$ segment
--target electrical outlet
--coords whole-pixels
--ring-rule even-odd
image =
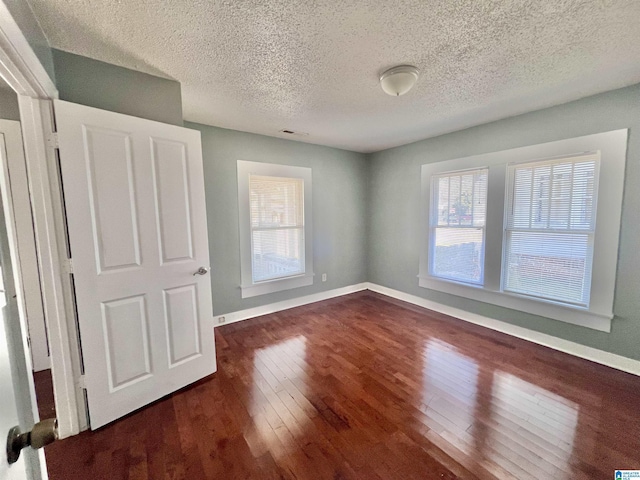
[[[322,275],[322,282],[326,282],[327,280],[327,274],[325,273],[323,274]]]
[[[220,316],[218,319],[218,323],[221,324],[225,323],[225,318],[224,316]]]

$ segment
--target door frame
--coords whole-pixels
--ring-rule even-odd
[[[48,336],[56,410],[60,438],[68,437],[88,428],[87,414],[82,386],[82,372],[81,357],[76,320],[64,213],[56,148],[52,99],[58,98],[58,91],[7,8],[4,1],[0,0],[0,75],[18,95],[29,192],[16,192],[28,196],[31,206],[32,224],[36,250],[37,265],[20,265],[21,273],[40,276],[39,284]]]

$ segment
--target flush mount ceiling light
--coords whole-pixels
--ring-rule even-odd
[[[403,95],[409,91],[415,84],[419,75],[419,71],[416,67],[407,65],[400,65],[392,68],[384,72],[380,77],[380,84],[385,93],[394,96],[398,96]]]

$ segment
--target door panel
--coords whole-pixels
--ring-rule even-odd
[[[161,262],[165,263],[193,258],[193,246],[191,220],[191,210],[189,202],[189,189],[188,168],[185,145],[181,143],[159,141],[158,139],[153,139],[152,152],[154,156],[154,187],[156,202],[156,214],[160,239]]]
[[[200,355],[200,335],[198,322],[196,285],[195,284],[164,290],[165,310],[167,322],[167,336],[169,340],[169,363],[171,367],[194,359]]]
[[[133,161],[131,153],[131,139],[128,133],[83,127],[86,158],[89,170],[88,185],[90,193],[89,198],[93,223],[94,242],[96,246],[98,267],[98,273],[119,268],[140,265],[140,248],[138,238],[136,195],[133,174]]]
[[[70,244],[73,259],[78,317],[82,345],[91,427],[95,429],[216,371],[210,282],[209,275],[192,275],[201,267],[209,267],[209,261],[200,136],[197,131],[59,101],[54,101]]]
[[[110,392],[124,387],[132,382],[144,379],[151,375],[151,364],[149,354],[149,341],[145,300],[144,296],[137,296],[129,298],[102,303],[104,336],[107,347],[107,365],[109,373]]]

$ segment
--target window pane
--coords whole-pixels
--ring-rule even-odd
[[[463,210],[463,206],[461,202],[460,195],[460,189],[461,183],[459,175],[455,175],[450,177],[450,181],[449,190],[450,194],[449,207],[450,208],[449,215],[449,225],[456,225],[460,223],[460,217],[464,214]]]
[[[267,176],[250,175],[250,206],[251,226],[255,228],[293,226],[301,226],[303,222],[303,179],[299,178],[271,177]]]
[[[552,179],[550,217],[550,227],[555,229],[562,228],[568,228],[569,224],[569,217],[571,197],[571,189],[573,170],[573,163],[563,163],[552,166]]]
[[[435,231],[435,238],[433,266],[432,275],[460,281],[478,283],[482,280],[483,242],[483,228],[445,228],[437,227]]]
[[[438,213],[438,225],[448,225],[449,213],[449,185],[450,177],[441,177],[438,182],[438,205],[437,209]]]
[[[590,235],[570,233],[539,233],[518,231],[508,233],[506,249],[507,253],[505,290],[541,297],[586,305],[588,298],[591,254]]]
[[[513,166],[510,177],[512,184],[508,187],[510,192],[505,249],[504,290],[575,304],[588,305],[590,293],[593,231],[596,160],[589,156],[535,162]]]
[[[549,209],[551,168],[548,164],[533,168],[532,207],[529,227],[537,229],[549,227]],[[516,183],[516,189],[520,188]]]
[[[593,203],[594,189],[595,164],[592,162],[582,162],[576,163],[574,167],[573,188],[571,204],[571,216],[570,221],[572,230],[578,230],[583,229],[590,230],[594,228],[592,224],[594,207]]]
[[[472,171],[452,172],[432,177],[432,185],[436,190],[434,198],[438,205],[432,205],[432,224],[436,223],[433,216],[437,217],[437,226],[431,237],[433,256],[430,275],[465,282],[478,283],[482,281],[484,247],[483,242],[485,225],[488,181],[488,169]],[[446,228],[450,226],[457,226],[454,228]]]
[[[487,188],[488,186],[488,170],[483,170],[474,173],[473,180],[473,225],[477,227],[484,226],[486,221]]]
[[[510,215],[508,219],[508,228],[520,229],[542,229],[593,230],[595,160],[582,161],[571,159],[514,166],[510,188]]]
[[[532,176],[533,172],[531,168],[522,168],[515,171],[515,177],[513,194],[513,204],[512,223],[515,228],[528,228],[530,225],[530,221],[532,213],[532,204],[536,202],[532,196],[533,180]]]
[[[473,175],[467,174],[461,176],[461,185],[460,202],[457,209],[460,211],[459,220],[461,225],[472,225],[473,221]]]
[[[486,169],[476,171],[448,174],[436,177],[433,186],[437,191],[435,198],[437,202],[437,226],[455,225],[476,226],[484,226],[486,219],[486,209],[487,193],[488,171]]]
[[[252,276],[254,282],[302,274],[304,273],[304,247],[303,228],[290,228],[288,229],[258,230],[253,231],[252,238],[253,243]]]

